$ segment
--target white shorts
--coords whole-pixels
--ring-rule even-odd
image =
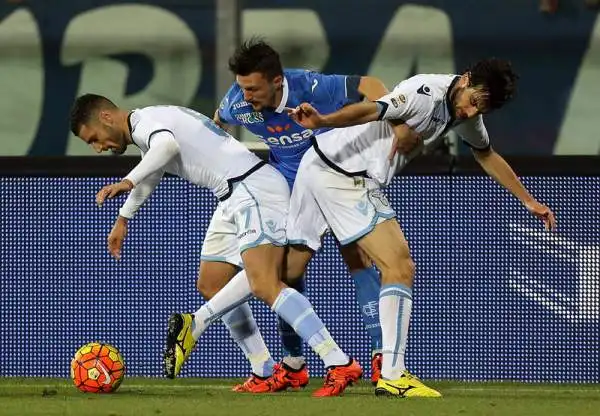
[[[378,223],[395,217],[395,212],[376,181],[365,177],[349,177],[330,168],[317,154],[313,147],[305,153],[300,164],[292,192],[287,228],[287,232],[289,244],[303,244],[316,251],[320,248],[322,235],[329,229],[343,246],[356,241],[371,231]]]
[[[283,246],[287,245],[286,228],[286,223],[288,215],[290,195],[287,181],[276,169],[269,165],[265,165],[241,181],[233,185],[233,191],[230,197],[224,201],[219,202],[209,225],[203,244],[201,254],[201,261],[216,261],[229,263],[243,267],[241,253],[248,249],[264,244]]]

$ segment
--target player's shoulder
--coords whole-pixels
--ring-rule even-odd
[[[129,122],[132,130],[135,134],[146,135],[158,129],[168,129],[170,124],[172,124],[176,118],[177,107],[166,105],[155,105],[157,106],[152,106],[137,108],[131,111],[129,118]]]
[[[422,103],[443,100],[456,75],[450,74],[418,74],[402,81],[394,87],[393,93],[402,94],[407,97],[412,101],[416,103]]]
[[[402,88],[406,90],[413,90],[416,92],[421,89],[423,93],[429,93],[431,89],[442,91],[447,89],[457,75],[449,74],[418,74],[402,81],[393,88],[396,89]]]
[[[292,90],[310,90],[313,81],[319,74],[318,72],[306,69],[286,68],[284,71],[284,75],[288,84],[288,87]]]

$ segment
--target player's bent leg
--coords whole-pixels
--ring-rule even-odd
[[[283,351],[283,357],[281,362],[276,367],[275,372],[279,373],[278,381],[290,379],[290,383],[295,384],[288,387],[296,388],[297,380],[300,377],[302,386],[308,384],[308,372],[304,355],[303,342],[290,325],[282,319],[278,317],[278,329],[282,341]],[[290,287],[304,295],[306,288],[304,274],[305,266],[312,256],[312,251],[306,247],[306,254],[302,251],[305,247],[295,245],[294,248],[288,248],[288,253],[286,256],[286,264],[292,263],[293,271],[285,273],[284,282]],[[308,259],[304,260],[307,255]]]
[[[377,224],[373,230],[357,241],[359,245],[375,263],[381,272],[382,278],[382,284],[379,299],[380,322],[383,336],[382,367],[381,377],[377,383],[375,394],[403,397],[441,397],[440,393],[424,384],[406,370],[404,359],[405,355],[412,304],[412,287],[415,270],[408,244],[396,220],[390,219]]]
[[[220,318],[229,331],[232,338],[240,348],[250,363],[252,374],[244,383],[235,385],[232,390],[239,392],[255,392],[264,390],[262,380],[272,376],[275,364],[261,334],[248,304],[245,303]],[[238,265],[220,261],[207,261],[203,260],[200,264],[197,283],[197,288],[208,301],[219,291],[241,270]]]
[[[271,386],[273,392],[280,391],[303,388],[309,383],[309,372],[304,357],[294,356],[290,354],[283,357],[282,361],[275,366],[272,376],[267,381]],[[288,246],[285,261],[285,265],[284,282],[292,288],[297,290],[297,282],[303,280],[304,273],[308,264],[314,253],[310,248],[300,245]],[[280,328],[280,333],[282,333],[282,338],[287,336],[282,330],[288,330],[303,343],[302,340],[296,333],[290,324],[279,318]]]
[[[322,359],[328,369],[328,375],[324,386],[313,394],[318,397],[327,396],[335,396],[341,394],[347,386],[359,379],[362,374],[362,369],[355,360],[349,358],[338,346],[321,320],[316,314],[310,302],[300,293],[281,282],[274,282],[282,277],[283,256],[284,252],[283,248],[266,245],[247,250],[242,255],[253,293],[264,301],[302,337]]]
[[[246,302],[220,317],[229,330],[232,337],[251,364],[252,374],[249,381],[269,378],[273,373],[274,362],[259,330],[249,306]],[[202,308],[194,314],[174,314],[169,318],[167,341],[164,357],[164,365],[166,377],[173,378],[178,375],[191,353],[201,332],[194,330],[198,321],[204,319]],[[237,263],[233,264],[221,261],[210,261],[202,260],[200,266],[197,287],[206,298],[210,299],[224,287],[239,270]],[[246,385],[254,386],[258,383],[246,383],[234,387],[235,391],[247,391]]]
[[[381,286],[379,273],[373,266],[372,261],[360,247],[354,242],[345,246],[340,246],[340,251],[344,260],[355,283],[355,289],[356,297],[367,332],[371,339],[371,382],[375,385],[381,376],[382,351],[382,334],[379,319],[379,294]]]

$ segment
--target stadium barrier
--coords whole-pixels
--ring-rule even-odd
[[[600,227],[598,159],[593,157],[509,158],[533,194],[556,212],[559,230],[550,234],[512,197],[481,172],[470,158],[441,156],[417,159],[386,190],[408,239],[417,265],[414,311],[407,356],[409,368],[422,377],[440,379],[600,382]],[[81,344],[95,340],[110,342],[122,350],[130,375],[161,376],[161,358],[167,318],[172,311],[194,311],[203,301],[194,288],[201,244],[216,201],[211,194],[174,177],[166,177],[148,203],[131,223],[122,261],[116,262],[106,253],[106,240],[121,201],[109,202],[99,210],[93,199],[100,187],[120,177],[134,165],[136,158],[73,157],[69,158],[0,158],[0,204],[2,237],[0,241],[0,281],[2,328],[0,335],[0,376],[68,376],[70,358]],[[340,345],[363,364],[368,375],[370,344],[355,300],[353,285],[332,239],[328,237],[324,248],[313,261],[308,272],[308,296]],[[219,377],[243,377],[250,368],[220,323],[205,333],[182,376]],[[276,360],[281,354],[274,316],[264,305],[251,301],[255,316]],[[307,357],[312,375],[323,374],[321,362],[310,352]],[[375,314],[378,306],[373,303],[362,312]]]

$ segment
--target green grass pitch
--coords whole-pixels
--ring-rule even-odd
[[[126,378],[118,392],[106,395],[87,394],[77,391],[69,380],[52,378],[8,378],[0,378],[0,415],[91,415],[115,416],[182,415],[212,416],[229,415],[249,416],[256,415],[273,415],[282,416],[305,415],[416,416],[420,415],[429,416],[435,415],[484,416],[502,415],[513,416],[593,415],[600,414],[600,384],[534,384],[512,383],[470,383],[443,381],[429,383],[445,395],[440,399],[400,399],[375,397],[371,386],[365,382],[349,388],[342,397],[317,399],[310,396],[311,392],[319,386],[322,380],[314,377],[305,391],[262,395],[250,395],[230,392],[230,388],[237,380],[183,378],[175,380],[151,378]]]

